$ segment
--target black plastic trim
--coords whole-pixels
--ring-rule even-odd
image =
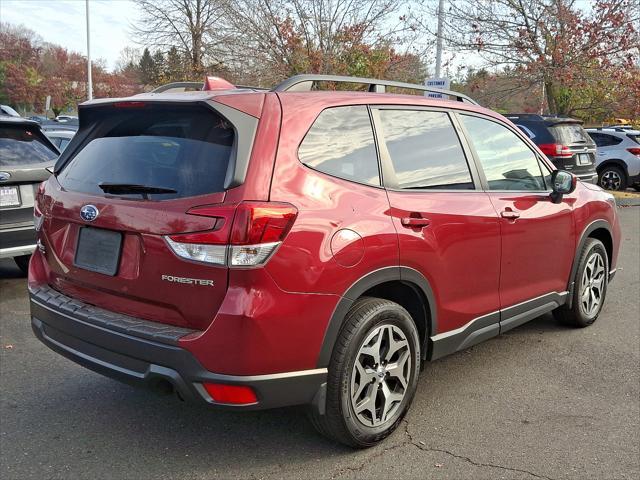
[[[477,318],[460,328],[452,331],[442,333],[431,337],[432,347],[430,358],[428,359],[432,361],[445,356],[472,346],[483,341],[498,335],[500,332],[500,312],[494,312]]]
[[[563,305],[567,300],[568,292],[551,292],[541,296],[501,310],[478,317],[458,329],[442,333],[431,337],[432,347],[430,360],[434,360],[470,347],[525,323],[539,316]]]
[[[551,293],[541,296],[517,305],[510,307],[501,310],[500,329],[501,334],[555,309],[565,304],[568,296],[568,292],[551,292]]]
[[[574,258],[568,282],[568,288],[569,296],[567,302],[568,307],[571,308],[573,304],[573,295],[575,284],[575,279],[581,253],[585,243],[590,234],[597,229],[604,228],[613,240],[613,236],[611,227],[607,221],[600,219],[592,222],[584,229],[581,235],[574,254]],[[609,264],[611,264],[612,259],[609,259]]]
[[[414,269],[402,266],[389,266],[373,271],[356,281],[343,295],[332,315],[327,326],[317,365],[318,368],[326,368],[329,364],[335,343],[347,313],[353,304],[364,292],[380,284],[392,281],[401,281],[416,286],[424,295],[427,300],[429,312],[426,340],[430,337],[428,332],[437,331],[437,316],[435,298],[433,291],[428,281],[421,273]],[[423,353],[428,349],[423,348]]]
[[[213,373],[205,369],[189,351],[169,342],[161,342],[115,330],[113,322],[97,324],[86,318],[81,318],[82,310],[88,306],[75,300],[63,301],[54,296],[47,299],[36,290],[31,292],[31,320],[33,332],[48,347],[75,362],[101,374],[132,385],[154,388],[168,381],[182,399],[234,410],[255,410],[312,403],[326,380],[328,370],[320,369],[251,376],[237,376]],[[232,405],[215,403],[202,386],[202,382],[208,382],[250,386],[255,392],[259,402],[245,405]]]

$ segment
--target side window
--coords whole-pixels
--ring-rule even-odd
[[[527,135],[529,139],[534,139],[535,137],[535,135],[530,129],[523,125],[517,124],[516,125],[521,131]]]
[[[458,137],[447,113],[415,110],[380,110],[383,137],[395,171],[399,188],[406,189],[473,189],[474,186],[466,159]]]
[[[531,190],[536,191],[545,190],[545,186],[537,156],[521,139],[506,127],[490,120],[468,115],[461,115],[462,121],[476,150],[482,168],[485,174],[490,190]]]
[[[323,111],[318,117],[306,135],[298,150],[299,159],[307,166],[327,174],[356,182],[379,186],[380,180],[377,157],[372,128],[368,111],[365,106],[332,107]]]

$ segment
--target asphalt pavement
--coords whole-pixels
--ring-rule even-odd
[[[333,444],[316,434],[300,408],[248,413],[226,413],[183,403],[172,396],[160,396],[119,383],[84,369],[49,350],[33,336],[30,326],[26,282],[9,260],[0,261],[0,479],[86,478],[97,479],[329,478],[542,479],[640,479],[640,207],[619,208],[623,233],[618,275],[610,286],[604,310],[594,326],[579,330],[558,326],[549,314],[475,347],[427,365],[410,413],[396,433],[373,449],[356,451]]]

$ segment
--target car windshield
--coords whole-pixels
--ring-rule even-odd
[[[31,130],[21,126],[0,126],[0,166],[5,167],[14,167],[51,162],[57,158],[58,153],[54,151],[48,146],[35,134]]]

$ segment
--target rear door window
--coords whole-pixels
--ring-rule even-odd
[[[330,175],[365,184],[379,186],[380,180],[377,156],[371,123],[366,105],[327,108],[318,117],[306,135],[299,148],[298,155],[301,162],[314,169]]]
[[[58,153],[56,152],[41,139],[37,133],[23,126],[0,126],[0,167],[18,167],[22,166],[46,163],[50,163],[58,157]]]
[[[382,109],[380,113],[383,137],[395,171],[398,187],[402,189],[473,189],[474,185],[462,146],[447,113],[417,110],[392,110]]]
[[[160,200],[195,196],[223,191],[225,178],[234,143],[235,133],[233,126],[219,114],[205,107],[197,106],[163,105],[150,107],[114,109],[112,113],[101,117],[84,147],[69,160],[57,177],[59,182],[65,189],[94,194],[105,194],[104,185],[135,185],[160,189],[169,193],[150,193],[147,198]],[[118,192],[118,196],[140,198],[141,193],[128,193],[124,189]]]
[[[622,139],[615,136],[601,133],[589,133],[589,134],[595,143],[597,147],[615,146],[622,142]]]

